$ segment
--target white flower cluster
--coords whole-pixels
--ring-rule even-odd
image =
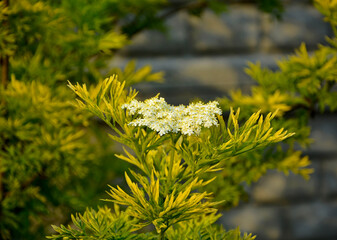
[[[128,124],[135,126],[146,126],[159,133],[161,136],[169,132],[173,132],[176,133],[180,131],[181,133],[186,135],[199,134],[202,127],[210,127],[213,125],[218,125],[216,118],[216,114],[221,114],[222,112],[218,105],[219,103],[215,101],[204,104],[200,102],[191,104],[187,106],[182,105],[178,106],[174,106],[167,104],[164,98],[160,98],[156,97],[141,102],[133,99],[130,103],[122,105],[122,109],[127,109],[131,115],[139,114],[141,117],[136,119]]]

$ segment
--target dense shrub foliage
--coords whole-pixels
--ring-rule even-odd
[[[112,27],[124,16],[123,9],[109,12],[107,5],[117,5],[115,1],[103,1],[98,5],[90,1],[46,1],[24,0],[22,1],[0,1],[0,53],[1,67],[0,108],[0,158],[1,162],[0,173],[0,233],[2,239],[37,239],[45,235],[44,228],[48,227],[51,219],[62,222],[67,221],[66,215],[70,209],[84,210],[87,204],[96,204],[108,181],[118,175],[127,165],[115,164],[111,145],[105,135],[100,134],[101,130],[96,126],[90,130],[86,129],[91,118],[90,114],[77,111],[73,104],[73,95],[66,87],[65,80],[91,83],[103,77],[101,71],[105,66],[105,60],[112,57],[116,50],[126,45],[129,40],[128,33]],[[135,63],[131,62],[124,70],[112,69],[113,72],[118,72],[128,85],[143,81],[158,81],[162,79],[162,73],[152,74],[149,66],[136,70]]]

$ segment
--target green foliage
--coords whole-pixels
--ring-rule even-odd
[[[14,54],[16,46],[15,47],[14,41],[15,43],[15,38],[13,34],[8,29],[5,24],[1,24],[0,27],[0,58],[6,56],[10,56]],[[4,2],[0,2],[0,23],[2,23],[8,21],[8,13],[9,15],[8,7],[5,6]]]
[[[169,239],[178,239],[189,232],[196,231],[186,239],[195,239],[195,237],[202,239],[254,239],[250,234],[241,238],[238,230],[226,232],[212,224],[217,220],[215,206],[220,203],[211,201],[213,195],[199,189],[209,184],[216,178],[208,180],[204,176],[214,172],[219,172],[231,158],[259,147],[264,147],[273,143],[281,141],[293,135],[288,133],[282,129],[274,130],[271,126],[271,121],[277,113],[270,113],[264,118],[259,112],[255,113],[240,127],[239,122],[239,109],[235,114],[233,109],[226,124],[222,116],[218,115],[218,124],[211,126],[203,127],[200,134],[185,135],[178,131],[169,132],[163,135],[145,126],[134,127],[130,123],[139,117],[126,110],[122,106],[133,101],[138,93],[131,89],[127,92],[124,90],[125,84],[117,81],[116,77],[110,77],[98,85],[95,89],[88,91],[86,85],[81,86],[69,84],[70,88],[80,97],[78,101],[80,107],[88,110],[103,120],[115,133],[109,136],[114,140],[121,143],[133,151],[124,149],[125,155],[117,155],[117,157],[133,165],[137,169],[129,170],[136,183],[125,173],[126,182],[130,189],[129,193],[118,187],[110,187],[109,195],[112,199],[105,199],[120,205],[127,206],[127,213],[136,221],[132,224],[135,230],[139,230],[150,224],[154,226],[160,239],[165,239],[164,234]],[[83,226],[78,223],[79,220],[73,220],[79,230],[65,227],[55,228],[62,236],[72,236],[72,239],[80,239],[84,230],[94,225],[96,220],[86,221],[80,215],[81,223],[86,222]],[[112,231],[106,224],[102,230],[92,232],[89,236],[99,239],[106,233]],[[148,102],[153,109],[159,108],[151,102]],[[58,239],[61,235],[54,235],[49,238]],[[80,229],[81,235],[77,234]]]
[[[174,239],[181,240],[186,239],[190,240],[199,239],[204,240],[208,239],[213,240],[221,239],[232,240],[236,239],[239,240],[252,240],[256,238],[250,234],[245,233],[241,235],[239,228],[232,230],[226,231],[220,226],[215,224],[216,220],[218,220],[221,215],[217,214],[210,214],[208,215],[203,215],[198,218],[194,218],[193,220],[182,222],[171,228],[167,232],[167,239]]]
[[[28,81],[36,80],[43,83],[54,84],[59,81],[63,81],[67,79],[71,79],[82,82],[90,82],[100,76],[99,69],[105,66],[103,59],[111,54],[112,50],[121,48],[127,44],[127,40],[126,36],[106,25],[112,22],[112,16],[106,11],[105,7],[106,3],[100,4],[95,4],[89,1],[84,0],[66,1],[38,1],[24,0],[11,2],[8,19],[9,23],[8,29],[14,37],[15,41],[16,49],[11,55],[11,69],[15,74],[18,79]],[[95,61],[88,61],[94,57],[96,57]]]
[[[5,1],[0,1],[0,60],[9,57],[9,71],[13,79],[7,86],[2,86],[0,94],[1,112],[0,141],[1,145],[0,154],[1,165],[0,182],[0,235],[2,239],[38,239],[45,235],[44,230],[48,227],[51,216],[57,221],[66,222],[69,209],[82,211],[87,204],[96,204],[107,182],[126,168],[127,164],[115,164],[114,158],[108,138],[99,134],[103,131],[96,126],[94,131],[86,129],[91,115],[81,113],[74,108],[72,102],[73,96],[62,82],[68,79],[81,82],[93,82],[102,77],[101,69],[106,68],[106,60],[112,56],[116,50],[126,45],[129,41],[127,35],[122,33],[117,23],[126,17],[127,9],[115,12],[109,6],[119,4],[112,0],[102,1],[98,4],[87,0],[63,1],[51,1],[24,0],[20,1],[10,1],[9,7],[5,5]],[[112,72],[121,72],[122,79],[127,81],[128,85],[144,81],[162,81],[162,73],[152,73],[149,65],[137,70],[133,61],[124,71],[113,69]],[[98,182],[92,181],[93,177]],[[9,82],[3,79],[4,83]]]
[[[282,18],[282,14],[284,11],[284,7],[281,0],[258,0],[258,5],[261,10],[265,12],[270,13],[278,19]]]
[[[75,109],[70,98],[69,90],[62,86],[53,89],[46,85],[36,82],[26,83],[17,80],[13,77],[6,89],[0,88],[0,120],[1,200],[1,218],[0,231],[4,239],[12,237],[25,237],[25,239],[38,237],[37,232],[30,235],[29,231],[40,231],[43,236],[41,227],[50,221],[47,216],[59,211],[65,214],[71,209],[82,210],[86,204],[92,203],[96,204],[100,197],[98,193],[103,191],[106,185],[107,179],[113,179],[120,169],[126,169],[126,165],[117,164],[113,161],[114,153],[106,149],[112,149],[108,138],[99,135],[102,130],[91,131],[86,128],[89,122],[90,114],[85,114]],[[22,229],[19,231],[9,231],[9,229]],[[92,142],[92,138],[96,138],[96,142]],[[96,182],[91,180],[95,176]],[[92,171],[89,176],[88,169]]]
[[[116,204],[114,211],[106,207],[101,208],[97,211],[89,209],[82,215],[77,213],[76,216],[72,216],[73,226],[66,227],[62,225],[60,227],[54,226],[53,227],[58,234],[46,238],[53,239],[81,239],[85,240],[94,239],[130,239],[145,240],[158,239],[158,236],[152,232],[142,233],[135,232],[133,224],[135,224],[135,219],[131,218],[129,209],[121,212]],[[256,238],[250,234],[244,234],[242,237],[239,228],[234,230],[226,231],[219,226],[214,225],[215,222],[221,215],[209,214],[211,215],[203,215],[196,219],[180,223],[167,230],[166,238],[174,240],[192,239],[211,240],[223,239],[230,240],[252,240]]]
[[[70,226],[67,228],[62,225],[59,227],[53,226],[55,230],[60,234],[58,235],[54,235],[47,238],[56,239],[141,239],[136,237],[132,233],[134,230],[133,224],[135,224],[135,220],[130,217],[129,212],[124,212],[120,211],[118,205],[116,205],[113,213],[109,208],[105,207],[99,208],[97,212],[91,209],[87,209],[83,215],[79,214],[75,216],[72,215],[73,224],[75,228]]]
[[[1,226],[0,230],[3,239],[8,237],[8,229],[18,228],[22,230],[11,236],[27,236],[27,232],[32,223],[28,220],[35,215],[35,224],[42,221],[41,216],[36,216],[37,213],[47,214],[49,207],[67,204],[75,207],[77,203],[70,198],[75,192],[70,188],[69,183],[74,177],[83,178],[88,173],[86,162],[94,159],[90,148],[85,147],[87,141],[83,127],[88,124],[88,114],[84,114],[76,110],[71,102],[54,96],[50,88],[37,82],[23,83],[13,78],[7,88],[0,90],[0,129],[1,189]],[[29,211],[22,211],[22,209],[29,209]]]
[[[333,0],[321,1],[323,0],[315,0],[314,2],[315,6],[319,12],[320,11],[325,17],[324,20],[330,23],[336,36],[337,34],[336,30],[337,22],[337,1]]]
[[[2,239],[38,239],[45,235],[44,231],[48,226],[51,219],[63,222],[68,220],[63,216],[68,214],[69,209],[82,211],[87,204],[96,204],[108,180],[113,178],[128,166],[115,163],[111,146],[107,138],[100,136],[101,129],[95,127],[95,131],[86,129],[91,115],[81,113],[73,107],[71,91],[61,82],[67,79],[83,82],[91,82],[102,77],[100,70],[106,67],[105,62],[115,51],[128,43],[127,36],[114,26],[116,19],[113,12],[107,11],[106,5],[117,1],[105,1],[99,4],[84,0],[68,1],[46,1],[24,0],[22,1],[10,1],[10,6],[5,6],[4,0],[0,2],[0,58],[9,57],[10,72],[13,80],[6,86],[2,86],[0,91],[0,142],[1,146],[0,153],[1,166],[0,181],[0,235]],[[162,73],[151,73],[151,68],[146,66],[136,71],[134,61],[123,71],[118,70],[129,85],[143,81],[162,81]],[[94,176],[97,182],[91,180]],[[89,176],[88,169],[92,171]]]
[[[132,60],[134,61],[127,62],[129,63],[125,66],[124,70],[122,70],[118,68],[112,68],[109,72],[110,75],[114,75],[114,74],[118,75],[121,82],[125,82],[126,86],[127,87],[142,82],[162,82],[163,78],[163,74],[162,72],[152,73],[152,69],[151,66],[145,66],[141,68],[137,69],[136,68],[136,61]]]

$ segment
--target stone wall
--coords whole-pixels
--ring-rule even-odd
[[[286,11],[281,22],[271,19],[269,15],[263,14],[257,10],[255,6],[247,4],[235,5],[230,6],[229,12],[218,16],[209,11],[205,12],[201,18],[192,17],[182,13],[177,14],[167,21],[169,31],[166,35],[155,31],[147,31],[135,36],[133,43],[119,54],[117,58],[111,62],[111,66],[123,67],[130,59],[136,59],[139,67],[150,64],[154,71],[165,71],[165,83],[143,83],[136,86],[141,92],[143,97],[153,96],[158,92],[172,104],[188,103],[192,99],[198,97],[208,101],[226,95],[230,90],[238,88],[248,91],[253,82],[244,72],[247,62],[253,62],[260,61],[262,66],[276,68],[276,60],[284,57],[290,53],[304,41],[309,49],[314,49],[318,43],[324,43],[326,35],[331,35],[330,26],[323,22],[322,17],[306,0],[286,1]],[[325,115],[314,119],[311,124],[312,128],[312,137],[316,141],[307,152],[312,160],[315,172],[309,181],[305,181],[300,177],[292,174],[285,176],[279,172],[271,171],[257,182],[250,187],[251,197],[250,202],[241,204],[236,208],[224,213],[221,221],[227,229],[240,226],[241,230],[258,234],[258,239],[275,240],[311,240],[315,239],[328,240],[337,240],[337,115]]]

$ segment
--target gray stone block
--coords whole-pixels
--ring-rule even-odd
[[[261,18],[261,24],[263,31],[263,37],[261,41],[261,49],[268,51],[271,50],[281,51],[296,48],[303,42],[305,42],[309,49],[316,48],[317,44],[320,43],[325,42],[325,36],[331,33],[330,27],[327,23],[323,21],[323,17],[314,7],[305,5],[291,5],[286,8],[281,21],[271,19],[269,15],[264,14]]]
[[[146,55],[155,54],[169,54],[180,53],[185,52],[187,46],[189,41],[188,36],[187,27],[188,29],[188,17],[186,13],[181,12],[173,16],[166,21],[167,31],[166,33],[156,30],[147,30],[139,33],[132,39],[132,43],[121,51],[122,54],[127,55],[137,55],[142,54]]]
[[[337,158],[334,159],[325,161],[322,162],[323,180],[322,178],[323,184],[323,190],[322,190],[325,197],[330,197],[337,196]]]
[[[290,239],[337,239],[337,202],[324,203],[322,202],[317,202],[294,206],[288,207],[286,220],[288,225],[290,228],[290,234],[293,238]]]
[[[290,173],[287,177],[282,173],[272,170],[273,171],[268,171],[266,175],[261,178],[257,183],[253,184],[251,194],[253,201],[260,203],[267,203],[280,204],[289,203],[293,201],[301,201],[306,200],[313,199],[317,196],[318,192],[318,174],[316,173],[312,174],[310,180],[304,180],[301,176]],[[318,164],[315,163],[313,167],[317,169]]]
[[[244,69],[249,61],[252,62],[260,61],[262,66],[271,67],[275,66],[275,60],[280,58],[280,55],[247,55],[243,56],[207,57],[168,57],[142,58],[137,61],[138,66],[151,65],[154,71],[165,71],[165,83],[161,84],[155,83],[144,83],[134,86],[142,92],[144,97],[152,96],[159,92],[172,104],[178,104],[185,103],[194,98],[202,98],[205,100],[213,100],[218,97],[222,97],[231,90],[242,88],[248,90],[253,83],[253,80],[245,74]],[[123,68],[129,59],[123,58],[112,61],[110,66],[118,66]]]
[[[228,12],[220,14],[219,16],[210,11],[205,11],[201,18],[194,18],[192,22],[192,32],[193,44],[196,51],[201,52],[207,52],[229,51],[229,52],[240,51],[254,50],[258,44],[259,38],[259,29],[258,25],[259,21],[259,13],[255,6],[231,6]]]
[[[252,205],[247,205],[228,211],[222,212],[223,216],[220,218],[220,222],[224,227],[226,229],[231,229],[235,228],[239,226],[242,233],[243,232],[252,233],[257,236],[257,239],[262,240],[266,239],[271,240],[275,240],[280,238],[282,234],[282,224],[280,214],[280,209],[276,208],[268,207],[260,207]]]
[[[310,146],[309,150],[315,152],[313,151],[320,152],[329,152],[333,154],[337,155],[337,115],[335,114],[329,114],[331,115],[325,114],[327,115],[319,115],[314,118],[310,120],[311,132],[311,137],[314,141],[312,145]],[[322,159],[317,159],[320,160],[324,160]]]

